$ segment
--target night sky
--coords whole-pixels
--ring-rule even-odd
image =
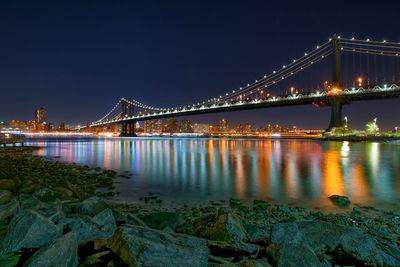
[[[327,40],[332,34],[337,33],[347,37],[355,36],[365,39],[400,41],[399,15],[400,3],[395,1],[328,1],[291,3],[283,1],[196,1],[92,1],[0,1],[0,120],[33,120],[34,109],[43,106],[48,110],[48,117],[50,122],[83,123],[93,121],[103,116],[121,97],[132,98],[153,106],[165,107],[189,104],[225,93],[254,80],[299,56]],[[234,123],[250,122],[256,125],[262,125],[266,123],[295,124],[307,128],[327,128],[330,108],[317,108],[310,106],[301,106],[226,113],[189,117],[194,121],[204,122],[213,121],[223,117]],[[355,127],[362,127],[367,120],[377,117],[382,129],[400,125],[400,99],[352,103],[343,110]]]

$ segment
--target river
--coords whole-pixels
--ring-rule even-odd
[[[255,199],[265,199],[280,203],[328,209],[333,207],[327,196],[335,194],[348,196],[354,205],[365,205],[400,209],[400,145],[393,143],[361,142],[352,143],[346,142],[332,142],[309,140],[255,139],[159,138],[42,138],[29,140],[26,144],[44,147],[34,153],[50,159],[115,170],[119,173],[130,173],[128,178],[120,177],[115,180],[115,191],[120,193],[115,198],[120,201],[136,202],[139,198],[148,194],[155,194],[168,202],[194,203],[225,199],[232,197],[248,201]]]

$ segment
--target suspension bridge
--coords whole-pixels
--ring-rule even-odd
[[[107,114],[98,120],[89,124],[89,127],[102,127],[118,123],[121,127],[121,136],[135,136],[135,125],[137,121],[141,121],[220,112],[300,105],[313,105],[317,107],[330,107],[331,113],[328,131],[343,125],[342,116],[342,106],[355,101],[382,99],[400,97],[400,43],[385,41],[361,40],[354,38],[343,38],[335,35],[326,42],[309,52],[276,70],[247,85],[210,99],[178,107],[156,107],[145,104],[133,99],[121,98]],[[314,68],[311,80],[318,85],[305,86],[301,90],[291,86],[289,91],[281,93],[286,84],[293,84],[305,78],[300,75]],[[329,61],[329,79],[322,79],[325,74],[322,70],[322,63]],[[274,92],[274,88],[278,88],[278,93]],[[343,65],[348,66],[344,70]]]

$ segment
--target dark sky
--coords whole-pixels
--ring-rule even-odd
[[[320,44],[324,42],[334,33],[349,37],[353,36],[383,40],[400,41],[400,33],[398,15],[400,3],[396,1],[327,1],[293,3],[286,1],[181,1],[0,1],[0,120],[20,119],[25,120],[33,119],[33,109],[43,106],[47,108],[49,120],[53,122],[82,123],[96,120],[109,110],[121,97],[134,98],[147,104],[164,107],[188,104],[222,94],[254,80]],[[224,117],[233,122],[250,122],[259,125],[269,122],[285,124],[294,124],[309,128],[324,128],[328,125],[329,108],[297,107],[268,109],[190,117],[195,121],[215,120]],[[388,128],[400,124],[398,99],[354,103],[344,109],[344,115],[348,115],[355,126],[362,127],[366,120],[377,117],[381,126]]]

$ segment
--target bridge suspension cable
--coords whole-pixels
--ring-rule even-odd
[[[100,119],[94,122],[97,123],[104,121],[113,119],[118,117],[122,115],[122,112],[120,112],[121,104],[126,103],[133,106],[147,110],[158,111],[166,110],[164,108],[160,108],[154,107],[149,106],[138,101],[133,99],[129,100],[124,98],[121,98],[113,108],[104,116]],[[115,114],[115,112],[119,112],[120,113]]]
[[[252,83],[247,84],[247,85],[236,90],[233,90],[217,97],[212,98],[205,101],[179,107],[171,108],[161,108],[149,106],[134,99],[121,98],[115,106],[104,116],[94,123],[107,121],[127,115],[120,112],[125,104],[149,111],[168,111],[182,109],[208,103],[220,104],[230,102],[237,100],[247,100],[249,96],[256,94],[310,67],[316,63],[325,59],[333,53],[332,45],[333,40],[331,37],[328,41],[318,46],[313,50],[304,54],[304,55],[283,66],[277,70],[256,80]],[[354,53],[395,57],[400,58],[400,43],[390,42],[385,40],[380,42],[368,39],[364,40],[344,38],[339,36],[335,39],[339,39],[339,46],[341,51]],[[369,73],[369,57],[367,57],[367,68]],[[354,55],[353,57],[353,69],[354,67]],[[360,61],[361,63],[361,54]]]
[[[323,59],[332,53],[332,50],[327,51],[328,48],[330,48],[330,41],[329,41],[321,45],[318,45],[313,51],[307,52],[301,57],[297,59],[293,59],[293,61],[287,65],[283,65],[281,69],[277,71],[273,71],[270,75],[264,75],[261,79],[255,80],[255,82],[244,87],[241,87],[237,90],[233,90],[218,97],[209,99],[201,103],[219,103],[224,102],[228,100],[233,100],[241,95],[242,97],[250,95],[258,92],[257,89],[265,88],[277,83],[285,79]],[[193,106],[198,105],[202,102],[198,102],[188,106]]]

